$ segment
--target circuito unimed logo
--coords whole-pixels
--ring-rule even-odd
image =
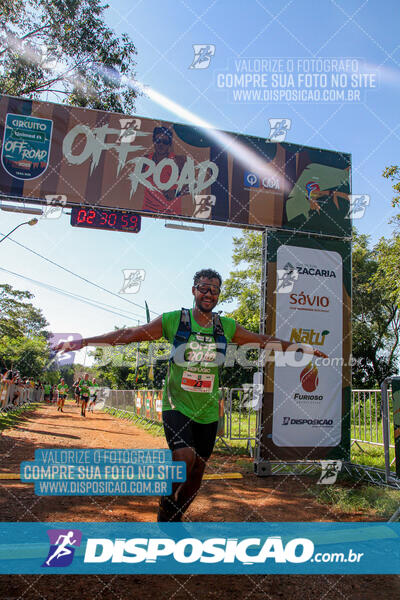
[[[69,529],[54,529],[46,531],[49,538],[50,547],[46,558],[41,567],[68,567],[72,562],[76,547],[81,546],[82,534],[81,530]]]

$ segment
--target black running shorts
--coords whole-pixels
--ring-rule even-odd
[[[190,447],[194,449],[199,456],[206,460],[210,457],[214,447],[218,426],[218,421],[212,422],[208,424],[202,424],[194,421],[177,410],[162,411],[164,430],[168,445],[171,451],[186,447]]]

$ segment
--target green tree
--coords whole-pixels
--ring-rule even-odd
[[[253,331],[259,332],[260,289],[261,275],[261,270],[262,234],[253,231],[243,230],[241,237],[233,237],[233,251],[232,260],[235,267],[245,262],[246,267],[237,270],[231,271],[229,278],[224,281],[222,291],[220,298],[221,302],[228,302],[236,301],[238,305],[237,308],[227,314],[243,326]]]
[[[390,165],[392,166],[386,167],[382,175],[387,179],[391,181],[393,185],[392,186],[394,191],[396,195],[392,198],[392,206],[400,206],[400,166]]]
[[[46,335],[45,328],[48,324],[41,311],[27,301],[35,298],[30,292],[13,289],[9,284],[0,284],[0,335],[7,335],[13,337],[41,335]]]
[[[79,106],[129,113],[133,111],[137,91],[127,81],[132,82],[134,78],[136,47],[125,33],[119,37],[105,24],[104,14],[109,5],[104,5],[98,0],[1,0],[0,48],[0,88],[5,94],[36,99],[48,92],[54,93],[68,103]]]
[[[260,292],[262,253],[262,234],[253,231],[243,230],[240,237],[233,237],[233,251],[232,260],[234,265],[242,267],[230,272],[230,276],[223,283],[220,301],[229,303],[234,301],[238,304],[234,310],[227,312],[227,316],[235,319],[237,323],[252,331],[258,332],[260,319]],[[240,388],[244,383],[251,383],[257,367],[243,367],[235,361],[235,367],[222,367],[220,382],[223,387]],[[247,360],[253,360],[257,358],[255,351],[248,351]]]
[[[167,373],[168,363],[165,359],[165,353],[161,351],[157,350],[157,343],[151,345],[151,352],[149,342],[141,342],[139,346],[139,354],[138,367],[136,370],[136,365],[138,356],[137,349],[137,344],[131,344],[124,346],[117,346],[109,349],[97,348],[92,354],[95,358],[95,363],[99,374],[107,385],[116,389],[161,389]],[[153,379],[150,378],[150,364],[153,364]],[[163,353],[164,355],[162,360],[158,360]]]
[[[49,358],[49,350],[47,344],[48,333],[45,329],[47,322],[43,315],[41,310],[35,307],[29,302],[34,296],[30,292],[13,289],[9,284],[1,284],[0,289],[0,360],[3,369],[18,369],[23,377],[40,376]]]
[[[399,315],[397,302],[394,300],[392,287],[387,281],[384,265],[386,258],[386,249],[391,242],[383,239],[373,248],[369,248],[369,236],[358,234],[355,231],[353,249],[353,293],[352,320],[353,342],[353,358],[357,360],[353,370],[353,387],[375,387],[381,383],[384,378],[397,372],[396,362],[400,331]]]
[[[29,338],[22,336],[16,337],[0,336],[0,358],[2,366],[7,369],[18,370],[23,378],[31,377],[38,378],[42,377],[49,356],[47,342],[45,338],[40,336],[33,336]]]

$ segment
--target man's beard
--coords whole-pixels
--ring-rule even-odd
[[[211,313],[214,307],[211,303],[208,307],[205,307],[201,305],[203,304],[199,303],[198,302],[197,307],[201,312],[206,313]]]

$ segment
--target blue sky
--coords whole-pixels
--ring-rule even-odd
[[[137,78],[220,129],[266,137],[269,133],[268,118],[292,119],[286,141],[351,153],[353,162],[353,194],[369,194],[371,200],[364,216],[355,223],[359,230],[370,235],[373,241],[390,234],[389,218],[395,213],[390,204],[392,195],[390,183],[381,176],[384,166],[398,162],[400,132],[399,109],[400,70],[399,11],[398,2],[337,1],[268,2],[262,1],[141,1],[111,0],[106,20],[117,32],[129,34],[137,48]],[[42,220],[34,227],[22,226],[12,237],[56,262],[118,294],[123,282],[122,269],[145,269],[146,275],[139,292],[123,297],[143,307],[145,299],[155,313],[191,305],[192,274],[199,268],[212,266],[226,278],[232,268],[232,236],[240,234],[240,230],[208,226],[203,234],[165,229],[163,220],[144,219],[140,234],[113,233],[71,228],[66,215],[57,220]],[[296,65],[307,59],[357,59],[358,71],[374,75],[377,85],[361,91],[360,100],[352,102],[316,102],[234,101],[228,90],[217,87],[219,73],[235,73],[235,61],[253,58],[281,60],[286,74],[289,58]],[[120,326],[144,321],[144,310],[100,291],[38,258],[8,240],[0,245],[0,265],[11,271],[111,305],[125,315],[119,317],[49,291],[26,280],[2,273],[2,280],[20,289],[30,289],[54,332],[79,332],[85,336],[97,334]],[[137,115],[174,121],[185,121],[147,98],[142,97],[137,100]],[[215,44],[215,53],[207,69],[190,69],[194,44]],[[3,234],[24,220],[24,216],[0,212],[0,229]]]

